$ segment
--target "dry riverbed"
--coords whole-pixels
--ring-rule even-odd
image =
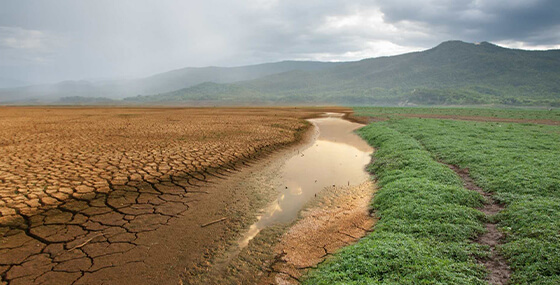
[[[225,249],[203,270],[193,273],[186,279],[187,283],[272,284],[295,284],[308,269],[314,267],[339,248],[352,243],[365,235],[373,226],[375,219],[370,215],[369,206],[374,190],[374,186],[364,168],[369,162],[372,148],[352,132],[362,125],[342,120],[340,115],[329,114],[324,118],[312,119],[315,129],[306,140],[305,144],[293,148],[252,174],[250,179],[242,182],[239,188],[256,186],[260,189],[271,189],[273,193],[280,193],[276,198],[261,210],[255,221],[229,248]]]
[[[308,131],[299,145],[293,145],[307,129],[301,118],[315,117],[327,111],[350,112],[343,108],[315,109],[287,108],[172,109],[164,108],[3,108],[0,119],[4,131],[0,139],[0,178],[2,185],[0,192],[0,284],[150,284],[199,283],[221,267],[228,278],[243,276],[243,270],[229,274],[236,264],[258,264],[249,260],[261,260],[260,273],[266,272],[278,255],[277,248],[272,248],[287,226],[269,224],[244,248],[239,246],[239,241],[248,235],[246,229],[260,220],[268,207],[277,198],[282,182],[278,176],[284,164],[313,143],[316,133]],[[300,207],[324,201],[325,205],[336,205],[324,193],[356,193],[366,201],[371,196],[360,181],[349,186],[340,181],[315,197],[315,192]],[[260,248],[269,255],[251,254]],[[367,216],[367,203],[363,203],[363,214]],[[355,188],[363,189],[356,192],[346,191]],[[324,211],[331,206],[321,206]]]

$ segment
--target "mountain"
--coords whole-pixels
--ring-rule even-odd
[[[70,97],[63,97],[56,101],[55,104],[64,105],[111,105],[118,104],[122,101],[118,101],[103,97],[87,97],[77,96],[74,96]]]
[[[31,102],[56,103],[58,99],[65,97],[102,97],[112,99],[117,99],[144,94],[164,93],[206,82],[227,83],[256,79],[261,77],[284,72],[298,70],[311,72],[338,65],[338,63],[303,61],[284,61],[282,62],[261,64],[237,67],[219,67],[185,68],[158,74],[144,78],[128,80],[110,80],[98,82],[80,81],[66,81],[55,84],[48,84],[5,89],[0,89],[0,103],[20,103]]]
[[[504,48],[487,42],[477,43],[467,43],[459,41],[448,41],[428,50],[393,56],[365,59],[360,61],[333,63],[305,61],[289,61],[237,67],[220,67],[186,68],[171,71],[144,78],[128,80],[112,80],[96,82],[82,81],[67,81],[54,84],[0,89],[0,104],[39,104],[43,103],[64,104],[173,104],[177,103],[197,105],[286,104],[401,105],[468,105],[483,104],[560,106],[560,50],[530,51]]]
[[[545,105],[560,106],[560,50],[540,51],[532,51],[503,48],[487,42],[477,43],[467,43],[459,41],[447,41],[429,50],[394,56],[366,59],[355,62],[347,62],[326,68],[315,70],[295,70],[274,74],[251,80],[226,84],[203,84],[167,93],[127,98],[127,102],[155,103],[200,101],[210,97],[214,101],[252,102],[256,100],[274,104],[327,103],[357,105],[362,104],[421,104],[426,105],[469,104]]]

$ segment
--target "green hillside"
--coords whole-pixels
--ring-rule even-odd
[[[438,105],[485,104],[560,106],[560,50],[540,51],[517,50],[504,48],[486,42],[474,44],[457,41],[448,41],[428,50],[396,56],[367,59],[356,62],[348,62],[316,70],[296,70],[275,74],[252,80],[225,84],[218,88],[215,84],[204,84],[167,93],[146,97],[129,98],[128,102],[152,102],[204,100],[210,97],[214,100],[232,100],[249,101],[257,98],[262,101],[276,103],[330,103],[354,105],[369,104],[395,105],[402,104]],[[233,94],[228,94],[225,90],[231,90]]]
[[[125,102],[168,103],[186,101],[215,101],[232,102],[252,100],[259,100],[260,93],[251,89],[247,89],[241,86],[230,84],[221,84],[210,82],[206,82],[195,86],[159,95],[143,96],[140,95],[135,97],[125,98]]]

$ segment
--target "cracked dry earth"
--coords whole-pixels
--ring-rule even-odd
[[[165,284],[178,283],[180,278],[170,281],[186,268],[173,268],[199,260],[209,245],[228,234],[223,225],[201,229],[200,224],[215,218],[220,209],[236,198],[236,194],[220,193],[212,184],[259,156],[295,141],[306,125],[300,118],[313,113],[283,109],[193,109],[71,108],[15,108],[1,108],[0,118],[0,284],[153,284],[166,280]]]

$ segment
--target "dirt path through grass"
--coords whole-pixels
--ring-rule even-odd
[[[472,178],[470,177],[468,168],[462,169],[454,165],[447,164],[450,169],[451,169],[461,177],[464,183],[464,187],[470,190],[478,192],[485,197],[486,202],[480,210],[485,214],[489,221],[484,224],[487,232],[479,236],[475,241],[482,245],[490,246],[490,256],[484,259],[480,259],[479,262],[485,266],[489,270],[488,280],[490,284],[502,285],[508,283],[511,275],[511,270],[504,257],[499,254],[496,249],[497,245],[499,245],[504,237],[503,233],[497,229],[497,225],[493,221],[492,217],[505,208],[504,206],[499,204],[493,199],[492,194],[486,192],[476,184]]]

